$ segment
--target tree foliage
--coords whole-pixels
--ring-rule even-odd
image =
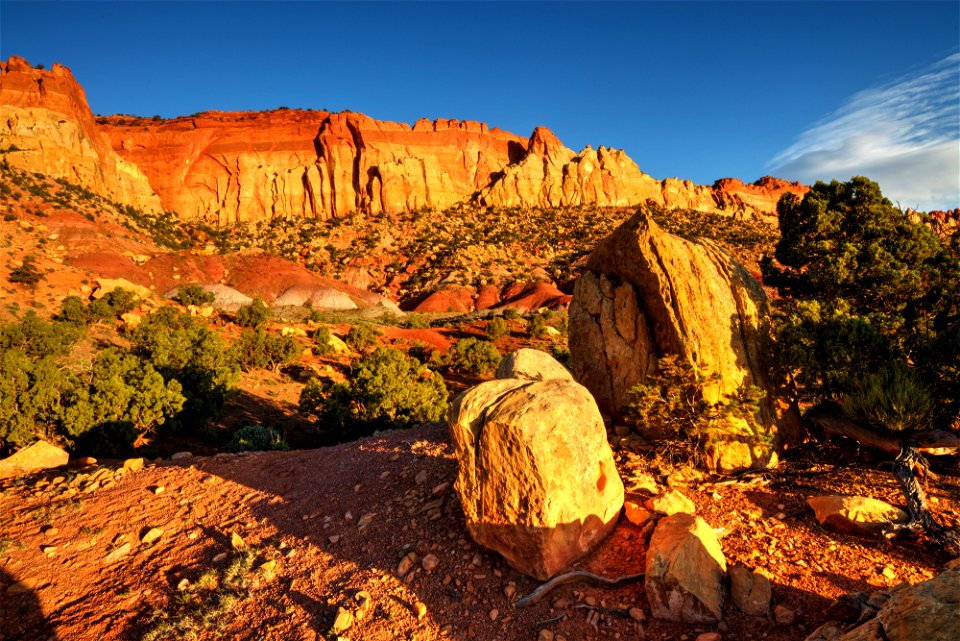
[[[786,193],[778,205],[781,234],[773,259],[765,258],[762,264],[766,284],[776,287],[782,296],[774,322],[779,363],[793,395],[802,390],[822,398],[839,400],[869,374],[891,363],[913,368],[935,395],[939,420],[948,421],[957,414],[960,391],[960,256],[956,246],[945,243],[925,223],[912,220],[883,197],[877,183],[858,176],[847,182],[817,183],[802,200]]]
[[[215,295],[197,284],[191,284],[179,288],[173,299],[185,306],[191,305],[196,306],[211,305],[216,299]]]
[[[445,353],[438,360],[439,364],[452,370],[464,371],[477,374],[487,373],[496,370],[502,358],[501,354],[491,342],[471,337],[460,339]]]
[[[359,359],[344,383],[334,383],[326,379],[315,378],[308,382],[300,397],[300,411],[318,417],[317,428],[324,439],[330,441],[350,440],[377,430],[409,427],[420,423],[440,421],[447,410],[447,391],[442,378],[414,359],[393,348],[381,347]]]
[[[264,325],[270,318],[271,314],[270,309],[260,297],[256,297],[252,303],[240,307],[237,311],[235,316],[235,320],[238,325],[245,328],[255,328]]]
[[[292,336],[277,336],[268,333],[261,328],[244,330],[234,346],[237,361],[246,372],[254,368],[270,369],[277,373],[280,368],[296,361],[303,350]]]
[[[493,318],[487,322],[485,330],[488,337],[492,340],[498,340],[509,335],[509,328],[506,322],[503,318],[498,316]]]

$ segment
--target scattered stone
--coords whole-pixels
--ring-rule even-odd
[[[354,596],[354,602],[356,603],[356,607],[354,613],[356,620],[362,620],[369,611],[372,606],[372,598],[369,592],[365,591],[358,591]]]
[[[833,527],[841,531],[858,534],[871,534],[878,533],[892,523],[906,523],[909,517],[903,510],[873,498],[854,496],[832,495],[808,498],[807,503],[813,508],[817,520],[820,524]]]
[[[412,569],[415,562],[416,562],[417,556],[413,551],[404,556],[398,565],[397,570],[397,574],[400,576],[404,576]]]
[[[143,458],[132,458],[126,459],[123,463],[122,470],[126,473],[132,473],[141,471],[144,467],[145,462]]]
[[[363,530],[372,522],[376,515],[373,513],[366,513],[358,519],[357,524],[358,530]]]
[[[629,616],[635,621],[643,623],[646,619],[644,611],[638,607],[631,607],[628,612]]]
[[[507,599],[513,599],[517,592],[516,584],[514,582],[510,582],[505,586],[504,590],[504,594]]]
[[[32,577],[21,580],[11,585],[6,589],[5,594],[8,596],[13,596],[29,592],[36,587],[38,583],[38,579]]]
[[[212,561],[215,563],[225,560],[227,558],[227,554],[224,552],[220,553],[219,553],[213,557]]]
[[[161,486],[150,486],[148,489],[154,493],[155,495],[159,495],[165,491],[165,486],[159,485]]]
[[[653,517],[653,514],[636,503],[636,502],[628,500],[624,502],[624,508],[626,517],[629,522],[638,526],[642,526]]]
[[[57,546],[51,545],[45,545],[40,548],[43,553],[48,556],[52,556],[57,550]]]
[[[350,610],[340,607],[330,630],[333,634],[338,635],[348,630],[354,624],[354,615]]]
[[[53,536],[57,535],[60,531],[56,527],[51,525],[47,525],[40,529],[42,533],[47,536]]]
[[[7,458],[0,460],[0,479],[9,478],[44,469],[50,469],[66,465],[69,460],[69,454],[62,449],[44,441],[37,441],[32,444],[19,450]]]
[[[428,478],[428,474],[426,470],[421,470],[416,474],[415,478],[415,482],[417,485],[421,485],[426,482]]]
[[[700,634],[696,637],[696,641],[721,641],[721,635],[716,632],[709,632]]]
[[[541,628],[538,633],[537,641],[555,641],[555,637],[554,633],[550,630],[545,628]]]
[[[76,459],[71,463],[71,467],[78,469],[81,469],[94,466],[98,463],[96,458],[87,456]]]
[[[591,550],[614,526],[623,503],[623,489],[598,408],[586,388],[570,380],[558,379],[536,382],[518,379],[498,379],[479,384],[458,397],[451,408],[449,424],[460,471],[455,486],[465,513],[468,530],[476,542],[501,554],[513,568],[543,581],[551,577]]]
[[[427,606],[422,602],[417,601],[413,607],[417,619],[422,619],[427,613]]]
[[[421,563],[422,568],[428,573],[432,572],[439,564],[440,562],[439,558],[435,555],[431,553],[426,555],[422,560]]]
[[[236,532],[232,532],[230,540],[231,547],[236,550],[240,550],[246,547],[246,544],[243,538]]]
[[[679,513],[695,514],[696,510],[695,505],[689,498],[677,490],[672,489],[651,498],[644,502],[644,505],[648,510],[669,516]]]
[[[796,616],[794,611],[782,605],[777,605],[774,609],[774,618],[776,622],[781,625],[793,625]]]
[[[436,496],[440,495],[447,491],[450,487],[450,482],[446,481],[435,486],[431,491],[431,495]]]
[[[131,549],[131,544],[128,542],[117,547],[108,553],[104,558],[104,564],[111,564],[128,555]]]
[[[741,611],[750,616],[766,616],[769,610],[771,595],[771,588],[770,581],[761,574],[755,573],[741,566],[737,566],[729,569],[731,593],[734,602]]]
[[[182,452],[177,452],[173,454],[170,458],[170,460],[180,460],[194,457],[192,453],[188,451],[180,451]]]
[[[328,541],[332,544],[334,544],[338,543],[342,536],[338,535],[332,535],[328,537]]]
[[[545,352],[530,348],[522,348],[506,355],[501,361],[497,371],[496,378],[501,379],[521,379],[535,381],[558,379],[574,380],[571,374],[561,363]]]
[[[887,565],[882,568],[881,573],[884,577],[891,580],[896,579],[897,575],[896,571],[889,565]]]
[[[141,538],[141,543],[147,545],[152,543],[160,539],[164,535],[164,530],[160,528],[154,527],[144,533]]]
[[[495,621],[499,616],[499,610],[495,608],[489,611],[488,615],[491,620],[491,621]]]
[[[677,513],[662,519],[656,526],[647,551],[645,585],[647,597],[654,617],[671,621],[691,623],[715,623],[721,619],[724,598],[724,581],[726,570],[726,562],[717,539],[709,525],[699,517],[686,513]]]

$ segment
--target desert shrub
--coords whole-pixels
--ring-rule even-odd
[[[410,329],[425,329],[431,326],[429,319],[422,314],[416,313],[408,313],[404,320],[403,326]]]
[[[314,331],[313,338],[314,343],[313,352],[318,356],[324,357],[333,354],[334,348],[331,342],[332,335],[328,327],[324,326],[320,326]]]
[[[219,413],[237,378],[237,365],[234,356],[220,336],[200,321],[166,306],[145,317],[133,331],[131,337],[132,351],[152,365],[167,381],[174,379],[180,383],[186,400],[182,411],[176,418],[182,425],[196,427]]]
[[[235,432],[227,448],[231,452],[254,451],[289,451],[289,446],[276,429],[259,425],[244,425]]]
[[[122,288],[116,288],[98,300],[93,301],[90,305],[90,312],[94,320],[116,318],[118,318],[124,314],[131,311],[137,307],[139,299],[137,295],[133,292]]]
[[[192,284],[179,288],[174,300],[185,306],[192,305],[197,307],[211,304],[217,299],[213,293],[206,290],[201,286],[196,284]]]
[[[418,341],[408,349],[408,355],[421,363],[426,364],[431,362],[435,351],[433,347],[423,342]]]
[[[756,421],[760,403],[765,393],[757,387],[746,388],[736,395],[727,397],[715,403],[708,402],[703,395],[705,385],[717,380],[717,376],[708,376],[689,362],[675,355],[669,355],[658,360],[657,370],[627,392],[628,401],[623,411],[625,422],[636,430],[653,438],[689,440],[699,445],[705,445],[719,436],[715,431],[729,416],[743,418],[753,430],[757,441],[764,439]]]
[[[255,368],[268,369],[278,372],[281,367],[296,361],[302,351],[301,347],[292,336],[277,336],[269,334],[261,328],[244,330],[233,347],[237,361],[245,372]]]
[[[67,393],[62,413],[62,424],[68,435],[77,440],[84,451],[102,455],[113,455],[124,453],[134,446],[144,442],[156,428],[181,410],[185,401],[179,381],[174,380],[166,381],[151,365],[131,353],[115,348],[108,348],[98,354],[90,371],[77,377],[77,384],[72,386]]]
[[[239,326],[247,328],[254,328],[262,326],[270,319],[271,313],[269,308],[259,296],[251,303],[240,307],[237,311],[235,317],[235,321]]]
[[[863,421],[876,429],[896,432],[931,429],[933,413],[933,400],[929,390],[915,372],[901,365],[895,365],[867,375],[855,383],[852,391],[845,396],[843,403],[844,411],[850,416]]]
[[[485,328],[486,335],[492,340],[498,340],[509,335],[509,328],[505,320],[501,317],[495,317],[488,321]]]
[[[567,346],[556,345],[551,350],[553,358],[562,364],[566,369],[571,370],[572,364],[572,355],[570,350]]]
[[[365,323],[352,326],[345,338],[345,341],[349,346],[362,353],[367,352],[379,343],[377,337],[381,334],[371,326]]]
[[[60,310],[53,319],[81,326],[91,323],[92,315],[89,310],[80,297],[76,296],[69,296],[62,299]]]
[[[471,337],[458,340],[439,360],[440,364],[452,370],[464,371],[479,374],[490,372],[496,370],[502,358],[501,354],[491,342]]]
[[[36,265],[36,257],[31,255],[24,258],[21,265],[12,269],[8,276],[8,281],[12,283],[18,283],[33,286],[40,282],[45,277]]]
[[[355,365],[344,383],[336,383],[320,378],[311,379],[300,395],[300,411],[319,417],[316,425],[322,439],[327,442],[350,440],[377,430],[409,427],[416,424],[441,420],[447,409],[447,391],[442,378],[417,361],[392,348],[381,347],[362,357]]]
[[[514,307],[508,307],[503,310],[503,317],[507,320],[515,320],[520,318],[521,316],[520,312]]]
[[[546,338],[548,335],[548,329],[549,325],[545,316],[535,312],[528,321],[526,328],[529,335],[534,338]]]

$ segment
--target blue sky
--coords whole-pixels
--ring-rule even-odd
[[[405,121],[441,117],[479,120],[525,136],[537,125],[547,126],[576,151],[588,144],[622,148],[648,173],[658,178],[677,176],[708,184],[725,175],[752,181],[767,173],[807,182],[863,174],[878,179],[886,194],[906,207],[958,207],[960,199],[960,2],[763,2],[654,3],[314,2],[0,2],[0,56],[20,55],[37,64],[62,63],[72,68],[95,112],[174,116],[210,109],[266,109],[281,106],[359,111],[380,119]]]

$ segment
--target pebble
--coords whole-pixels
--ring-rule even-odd
[[[792,610],[782,605],[777,605],[774,611],[774,617],[776,622],[781,625],[789,625],[793,624],[795,617],[795,612]]]
[[[37,579],[32,577],[24,579],[13,584],[6,589],[6,595],[10,596],[25,593],[31,590],[37,585],[38,581]]]
[[[179,582],[177,586],[177,590],[182,592],[188,588],[190,584],[190,580],[186,578],[182,578]]]
[[[334,634],[338,635],[347,630],[354,624],[354,616],[352,612],[340,606],[330,631]]]
[[[542,628],[538,634],[537,641],[554,641],[555,637],[554,633],[550,629]]]
[[[696,641],[721,641],[721,635],[716,632],[709,632],[707,633],[702,633],[696,637]]]
[[[415,478],[415,482],[417,485],[421,485],[426,482],[427,478],[428,478],[428,474],[426,470],[422,470],[416,474]]]
[[[192,453],[188,451],[182,451],[173,454],[169,460],[179,460],[193,457]]]
[[[401,560],[397,567],[397,571],[398,575],[403,576],[407,574],[412,569],[413,565],[416,561],[417,557],[414,552],[410,552]]]
[[[637,607],[631,607],[628,612],[629,616],[634,620],[638,622],[644,622],[646,618],[645,614],[641,608]]]
[[[231,547],[236,550],[242,549],[247,546],[243,539],[236,531],[231,534]]]
[[[426,555],[421,561],[421,565],[426,572],[429,573],[433,571],[439,564],[440,562],[439,558],[435,555],[431,553]]]
[[[155,495],[159,495],[165,491],[165,486],[160,485],[162,486],[153,486],[149,488]]]
[[[104,558],[104,564],[110,564],[128,555],[130,551],[131,547],[130,543],[125,543],[109,552]]]
[[[212,560],[216,563],[224,560],[228,557],[226,553],[220,553],[216,555],[215,555]]]
[[[57,546],[51,545],[45,545],[41,546],[41,550],[44,554],[48,556],[52,556],[57,550]]]
[[[887,578],[892,580],[897,577],[896,571],[889,565],[885,565],[882,570],[882,575]]]
[[[445,492],[450,486],[450,482],[444,482],[437,485],[431,490],[431,495],[435,496],[439,495]]]
[[[332,544],[334,544],[338,543],[342,536],[338,535],[333,535],[328,537],[328,541]]]
[[[499,616],[499,610],[495,608],[490,610],[489,614],[489,618],[493,621],[495,621]]]
[[[423,602],[418,602],[414,604],[414,613],[418,619],[422,619],[427,613],[427,607]]]
[[[149,529],[141,538],[141,543],[145,544],[149,544],[154,542],[160,539],[164,535],[164,530],[155,527]]]

